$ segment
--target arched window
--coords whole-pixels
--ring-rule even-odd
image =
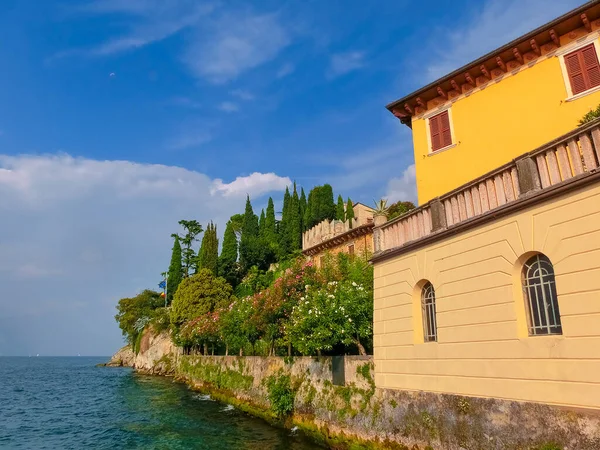
[[[562,334],[562,329],[558,302],[557,297],[555,277],[552,263],[549,258],[542,254],[537,254],[529,259],[525,264],[523,270],[523,287],[525,296],[529,330],[530,335]]]
[[[436,305],[435,292],[433,285],[428,281],[423,287],[421,297],[423,321],[424,339],[425,342],[433,342],[437,341]]]

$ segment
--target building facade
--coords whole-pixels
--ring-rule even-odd
[[[420,207],[374,229],[374,337],[375,379],[377,387],[531,402],[588,410],[600,410],[600,118],[578,127],[581,117],[600,104],[600,1],[592,1],[426,87],[387,106],[405,124],[412,127]]]
[[[353,207],[355,218],[351,221],[325,220],[303,233],[302,246],[303,254],[319,268],[326,254],[335,255],[339,253],[346,253],[352,255],[359,255],[368,258],[373,254],[373,230],[374,224],[373,209],[360,203],[355,203]]]
[[[388,105],[388,109],[412,128],[419,204],[423,204],[456,188],[544,144],[576,127],[580,118],[587,112],[600,104],[600,69],[598,64],[600,21],[600,6],[592,3],[535,30],[409,95]]]

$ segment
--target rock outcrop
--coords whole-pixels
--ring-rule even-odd
[[[140,343],[140,348],[137,354],[134,353],[130,345],[126,345],[113,355],[111,360],[105,365],[111,367],[132,367],[142,373],[148,374],[169,375],[173,374],[175,369],[177,360],[182,350],[173,344],[169,332],[165,331],[157,334],[151,329],[147,329],[143,333]]]
[[[106,363],[106,366],[113,367],[132,367],[135,359],[135,355],[130,345],[126,345],[114,354],[108,363]]]

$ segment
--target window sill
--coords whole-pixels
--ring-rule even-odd
[[[450,145],[434,151],[430,151],[430,153],[426,156],[430,157],[442,152],[449,150],[457,146],[458,144],[456,143],[454,143]]]
[[[580,93],[567,98],[564,102],[570,102],[581,98],[593,93],[600,91],[600,85]]]

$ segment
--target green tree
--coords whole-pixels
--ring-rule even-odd
[[[203,237],[198,255],[198,270],[205,268],[211,270],[214,275],[218,275],[218,240],[216,226],[211,221],[208,225]]]
[[[288,248],[289,254],[300,249],[301,249],[301,235],[302,231],[301,228],[300,205],[299,198],[295,182],[294,181],[293,193],[290,200],[288,214],[288,223],[286,231],[287,231],[288,235],[287,241],[289,246]]]
[[[334,220],[336,215],[336,207],[334,201],[333,188],[328,184],[324,184],[321,189],[321,197],[319,214],[318,221],[327,220]]]
[[[230,219],[227,223],[223,238],[223,244],[220,257],[219,258],[219,266],[218,273],[226,279],[234,288],[239,282],[238,251],[238,239],[235,230],[235,223]]]
[[[118,323],[123,335],[129,344],[134,345],[144,328],[152,319],[156,313],[164,304],[164,300],[160,297],[160,293],[150,290],[146,290],[131,298],[124,298],[120,299],[117,305],[117,313],[115,319]]]
[[[264,237],[269,246],[276,249],[277,243],[277,231],[276,226],[275,211],[273,199],[270,196],[266,212],[264,231]]]
[[[313,210],[313,206],[314,202],[313,197],[313,189],[309,193],[306,206],[304,211],[303,220],[303,225],[305,231],[309,229],[314,225],[313,222],[314,215]]]
[[[301,227],[302,232],[306,231],[306,226],[305,217],[307,206],[307,199],[303,188],[301,188],[301,192],[299,202],[300,209]]]
[[[182,258],[182,251],[178,235],[173,235],[174,241],[171,259],[168,271],[167,286],[167,298],[168,302],[171,302],[176,291],[183,277]]]
[[[350,228],[352,228],[353,224],[353,220],[355,217],[353,206],[353,203],[350,198],[348,198],[346,208],[346,219],[349,223]]]
[[[259,265],[261,261],[261,251],[259,238],[258,217],[254,214],[250,200],[248,195],[247,199],[243,221],[239,250],[240,264],[243,274],[247,273],[250,267],[254,265]]]
[[[394,218],[404,214],[409,211],[415,208],[415,206],[412,202],[406,201],[398,201],[389,206],[388,211],[388,220],[392,220]]]
[[[198,240],[197,236],[204,230],[197,220],[180,220],[178,223],[184,228],[185,232],[183,236],[177,235],[183,245],[182,255],[183,275],[184,277],[188,277],[192,269],[194,269],[197,261],[197,256],[192,246]]]
[[[176,326],[179,327],[185,323],[207,313],[215,311],[216,308],[227,307],[231,303],[232,288],[223,277],[215,277],[210,269],[200,269],[198,273],[183,280],[174,297],[171,310],[171,323]]]
[[[282,259],[289,254],[290,249],[289,232],[289,220],[291,197],[288,186],[286,190],[284,195],[282,213],[281,219],[279,225],[279,245],[280,259]]]
[[[261,214],[259,220],[259,237],[264,238],[265,234],[265,229],[266,225],[265,220],[266,220],[265,216],[265,212],[263,208],[261,211]]]
[[[344,222],[346,221],[345,208],[344,202],[342,196],[338,195],[336,211],[336,219],[341,221]]]

